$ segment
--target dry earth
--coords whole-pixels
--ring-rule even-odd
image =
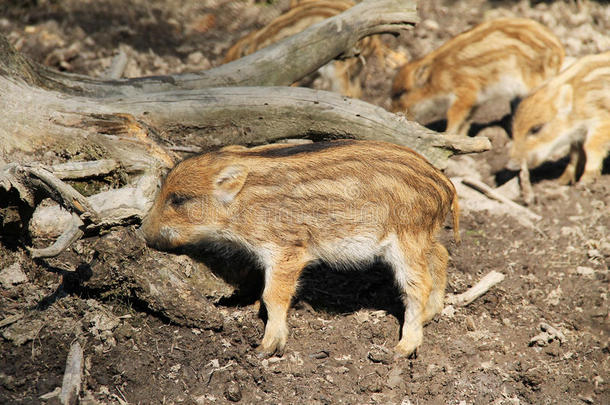
[[[0,250],[0,404],[57,403],[58,398],[39,398],[61,386],[67,352],[76,339],[84,347],[85,369],[81,404],[176,404],[252,403],[365,404],[545,404],[610,403],[608,272],[610,261],[610,169],[606,163],[605,175],[592,186],[559,187],[554,181],[566,161],[559,161],[533,172],[536,201],[530,209],[543,217],[533,226],[501,205],[488,201],[462,186],[462,244],[455,245],[447,228],[441,235],[451,254],[448,293],[461,293],[492,269],[507,275],[504,281],[467,307],[451,308],[425,328],[425,339],[416,358],[393,361],[390,349],[398,340],[401,307],[389,274],[381,265],[363,272],[339,273],[320,267],[308,269],[288,319],[291,331],[287,352],[282,358],[258,359],[253,352],[264,330],[254,299],[240,298],[239,305],[227,300],[216,305],[222,321],[211,330],[173,325],[127,293],[87,288],[81,283],[96,266],[132,266],[151,273],[156,268],[140,264],[142,255],[168,259],[192,272],[200,267],[188,258],[150,251],[134,237],[132,228],[114,231],[100,238],[84,239],[56,259],[32,261],[21,243],[25,238],[4,209],[1,213]],[[125,77],[204,69],[216,65],[230,44],[250,29],[263,25],[287,6],[287,1],[165,0],[123,2],[119,0],[8,0],[0,4],[0,30],[18,49],[34,59],[58,69],[101,77],[120,48],[128,57]],[[389,45],[411,57],[420,56],[457,33],[492,15],[530,16],[548,25],[561,38],[570,57],[610,49],[610,6],[601,2],[525,2],[469,0],[457,2],[428,1],[421,6],[422,24],[397,38],[383,38]],[[493,140],[494,150],[477,156],[459,157],[448,175],[476,177],[494,187],[506,183],[509,190],[515,174],[504,170],[508,137],[502,128],[491,124],[482,130]],[[385,107],[389,106],[389,85],[395,68],[366,65],[364,99]],[[479,112],[480,122],[496,122],[507,106],[497,103]],[[544,322],[561,332],[539,336]]]

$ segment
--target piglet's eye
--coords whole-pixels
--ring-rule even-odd
[[[407,90],[402,89],[400,90],[395,92],[391,94],[391,99],[393,100],[397,100],[401,98],[404,93],[405,95],[406,91]]]
[[[538,133],[542,129],[543,125],[544,124],[538,124],[540,125],[536,125],[530,128],[529,133],[529,134],[534,135]]]
[[[169,197],[169,201],[171,205],[175,207],[179,207],[183,205],[187,202],[193,198],[191,196],[183,195],[184,194],[171,193]]]

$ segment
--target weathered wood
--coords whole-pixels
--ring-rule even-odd
[[[37,249],[35,248],[29,248],[30,253],[33,258],[45,258],[54,257],[58,255],[67,248],[74,242],[81,238],[85,234],[82,230],[84,223],[76,214],[72,213],[72,219],[71,224],[51,246],[44,248]]]
[[[103,100],[64,95],[19,84],[2,82],[0,77],[0,88],[9,100],[24,100],[14,102],[5,109],[14,131],[0,130],[0,156],[8,160],[13,151],[55,150],[59,153],[77,147],[91,150],[101,158],[114,158],[129,172],[141,172],[157,166],[172,167],[175,156],[154,141],[162,133],[166,140],[172,142],[172,136],[188,133],[196,135],[199,146],[205,149],[231,144],[257,144],[273,142],[285,138],[347,138],[383,140],[411,147],[422,154],[438,167],[443,168],[450,154],[489,150],[490,144],[486,138],[475,137],[441,136],[415,123],[370,104],[333,93],[303,88],[279,87],[235,87],[155,93],[124,98]]]
[[[200,147],[207,148],[233,144],[258,144],[274,142],[282,139],[303,137],[312,139],[347,138],[380,140],[411,147],[423,155],[438,167],[444,168],[447,157],[454,153],[480,152],[491,148],[487,138],[474,138],[455,136],[442,136],[418,124],[376,106],[359,100],[347,98],[334,93],[303,88],[277,87],[232,87],[228,88],[214,88],[185,92],[168,92],[141,96],[115,102],[113,107],[139,118],[149,116],[149,123],[169,137],[174,133],[186,132],[197,135]]]
[[[463,293],[449,296],[447,303],[451,305],[466,306],[487,292],[495,285],[505,279],[504,274],[495,271],[491,271],[469,289]]]
[[[54,165],[46,168],[48,170],[59,179],[80,179],[108,174],[117,169],[119,166],[117,162],[111,159],[100,159],[102,160],[90,161],[77,161]]]
[[[59,395],[60,403],[63,405],[74,405],[78,403],[78,399],[81,388],[81,383],[84,367],[84,363],[83,350],[78,341],[75,341],[72,345],[66,360],[66,366],[61,391]]]
[[[159,144],[161,136],[171,144],[173,135],[194,134],[198,140],[196,146],[205,149],[231,144],[256,144],[272,142],[286,138],[344,138],[377,139],[409,146],[421,153],[442,169],[449,154],[489,149],[488,140],[437,136],[424,128],[364,102],[347,99],[332,93],[286,87],[209,87],[218,85],[229,86],[288,85],[339,55],[348,53],[353,45],[364,36],[386,32],[398,32],[417,21],[413,0],[369,0],[361,3],[296,35],[239,60],[204,72],[123,80],[103,80],[51,71],[22,57],[0,35],[0,109],[6,114],[0,125],[0,160],[26,162],[43,150],[65,156],[65,151],[88,156],[92,159],[115,159],[127,173],[140,173],[173,166],[177,156]]]
[[[530,177],[529,168],[528,168],[526,160],[523,160],[521,164],[519,175],[519,181],[524,202],[527,205],[531,205],[535,200],[535,196],[531,182]]]
[[[32,63],[17,55],[9,52],[6,40],[0,36],[0,55],[11,53],[11,58],[0,58],[0,76],[7,76],[3,73],[8,69],[10,76],[18,76],[31,85],[53,89],[76,95],[87,95],[93,97],[130,97],[134,95],[181,89],[199,89],[207,87],[232,86],[287,86],[311,73],[340,55],[349,53],[359,40],[367,36],[384,33],[398,33],[413,26],[418,20],[415,0],[366,0],[343,13],[321,22],[298,34],[288,38],[251,55],[213,69],[197,72],[164,76],[136,78],[120,80],[101,80],[80,75],[68,74],[51,70]]]
[[[542,217],[527,208],[520,205],[507,198],[496,192],[490,187],[478,180],[470,178],[462,178],[462,183],[473,188],[491,198],[505,204],[515,211],[522,214],[532,220],[536,221],[540,221]]]

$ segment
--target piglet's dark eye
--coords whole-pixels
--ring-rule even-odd
[[[193,198],[191,197],[186,195],[174,193],[171,193],[169,197],[169,201],[171,205],[175,207],[179,207],[183,205],[187,202]]]
[[[402,89],[400,90],[395,92],[391,94],[391,99],[393,100],[397,100],[401,98],[404,93],[405,95],[406,91],[407,90]]]
[[[533,135],[539,133],[543,126],[543,124],[538,124],[540,125],[536,125],[530,128],[529,133],[529,134]]]

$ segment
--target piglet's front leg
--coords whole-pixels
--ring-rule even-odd
[[[288,335],[288,328],[286,320],[291,301],[296,291],[298,279],[306,263],[304,256],[301,252],[286,252],[271,266],[265,269],[265,285],[262,298],[267,311],[267,321],[263,338],[261,344],[257,349],[260,357],[268,357],[274,354],[283,355]]]
[[[603,136],[606,134],[610,134],[610,122],[608,122],[600,126],[588,137],[583,146],[583,153],[585,157],[584,171],[578,183],[584,185],[593,183],[596,179],[600,177],[602,172],[604,160],[610,148],[610,135]]]

